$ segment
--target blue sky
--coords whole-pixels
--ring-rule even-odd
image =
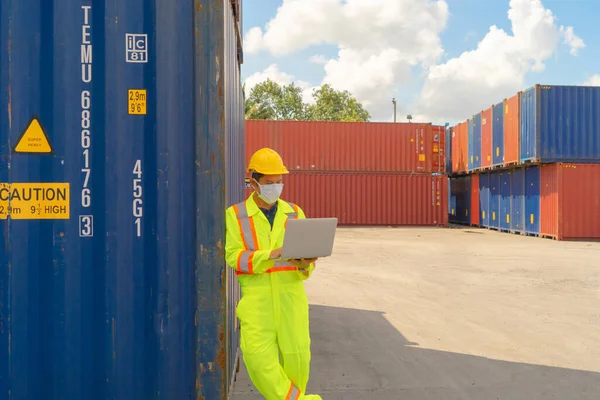
[[[484,101],[495,102],[517,90],[539,83],[550,84],[581,84],[600,72],[600,36],[597,32],[600,15],[600,0],[514,0],[513,8],[533,12],[538,9],[553,13],[555,29],[550,29],[548,23],[537,30],[538,20],[521,17],[518,29],[534,32],[544,32],[539,40],[531,40],[520,54],[535,53],[539,43],[541,59],[546,68],[542,71],[528,70],[522,74],[523,81],[504,76],[500,83],[481,72],[475,72],[459,81],[453,78],[450,66],[428,77],[428,67],[416,62],[410,65],[410,79],[398,71],[404,64],[392,63],[387,67],[367,75],[372,80],[388,73],[394,75],[393,80],[367,87],[359,83],[347,81],[341,72],[328,74],[339,89],[348,89],[368,105],[374,120],[387,120],[389,114],[380,110],[386,107],[387,97],[395,96],[402,103],[401,112],[410,112],[432,119],[460,120],[464,112],[465,118],[479,106],[485,105]],[[288,54],[277,55],[276,46],[295,45],[305,37],[303,33],[290,33],[289,42],[268,41],[266,24],[276,16],[283,0],[253,0],[244,2],[243,26],[246,35],[251,28],[262,27],[265,46],[259,51],[255,51],[252,39],[244,41],[247,49],[242,70],[243,78],[261,79],[270,74],[263,72],[274,64],[283,76],[305,85],[319,86],[326,75],[323,64],[309,62],[311,56],[322,55],[331,60],[338,59],[339,43],[356,43],[356,38],[345,39],[344,35],[352,36],[352,32],[334,34],[333,44],[310,44],[328,39],[328,34],[323,34],[323,40],[315,32],[327,23],[312,20],[310,11],[326,20],[337,14],[332,7],[315,8],[315,0],[291,0],[299,11],[303,6],[312,7],[308,13],[293,17],[277,16],[281,23],[273,30],[274,36],[283,37],[290,31],[308,26],[306,35],[312,35],[312,42],[298,47]],[[512,26],[508,17],[509,0],[446,0],[447,8],[445,28],[438,33],[444,53],[433,64],[442,64],[459,57],[463,52],[474,50],[493,24],[512,36]],[[572,27],[575,35],[583,40],[585,47],[579,49],[577,57],[570,54],[571,47],[564,43],[562,36],[558,45],[545,44],[545,38],[564,25]],[[443,107],[426,106],[439,95],[451,104],[453,98],[463,100],[479,96],[479,91],[485,93],[483,101],[468,101],[464,108],[452,108],[450,104]],[[381,32],[388,36],[398,35],[398,42],[407,41],[406,33],[390,29]],[[413,3],[422,9],[427,0],[385,0],[391,3]],[[355,24],[357,20],[335,21],[340,27]],[[363,43],[355,48],[360,52],[369,52],[368,46]],[[500,62],[486,67],[491,71],[505,66]],[[481,53],[477,59],[487,63],[491,59]],[[386,46],[382,46],[371,53],[376,55],[384,51]],[[343,0],[321,0],[330,5]],[[512,69],[522,71],[523,65],[511,65]],[[476,63],[466,60],[462,62],[470,68]],[[403,23],[405,17],[398,15],[398,27]],[[429,23],[429,30],[434,32],[436,23]],[[352,68],[352,61],[344,62],[345,67]],[[367,0],[376,7],[379,0]],[[383,93],[380,101],[373,93]],[[437,15],[435,10],[421,10]],[[438,25],[445,25],[443,17]],[[361,0],[349,0],[356,2],[368,3]],[[358,20],[362,25],[370,22]],[[513,42],[520,43],[523,36]],[[287,3],[288,12],[293,8]],[[504,51],[500,43],[498,51]],[[395,48],[393,41],[388,47]]]

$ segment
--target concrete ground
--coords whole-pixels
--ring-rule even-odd
[[[311,327],[313,360],[308,392],[320,394],[325,400],[394,399],[417,400],[542,400],[600,399],[600,244],[559,242],[476,229],[346,228],[338,230],[334,256],[320,261],[316,272],[306,285],[311,304]],[[232,400],[260,400],[242,367]]]

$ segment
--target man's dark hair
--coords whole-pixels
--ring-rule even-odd
[[[252,179],[253,179],[257,182],[265,175],[257,172],[252,172]]]

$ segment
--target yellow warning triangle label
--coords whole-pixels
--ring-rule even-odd
[[[14,149],[15,153],[53,154],[53,150],[46,134],[37,118],[33,118],[24,132],[18,141]]]

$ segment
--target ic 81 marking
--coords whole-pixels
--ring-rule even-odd
[[[143,202],[142,198],[143,194],[142,177],[142,164],[141,160],[136,160],[133,170],[133,201],[132,208],[134,219],[135,228],[137,237],[141,237],[142,229],[143,206]]]

